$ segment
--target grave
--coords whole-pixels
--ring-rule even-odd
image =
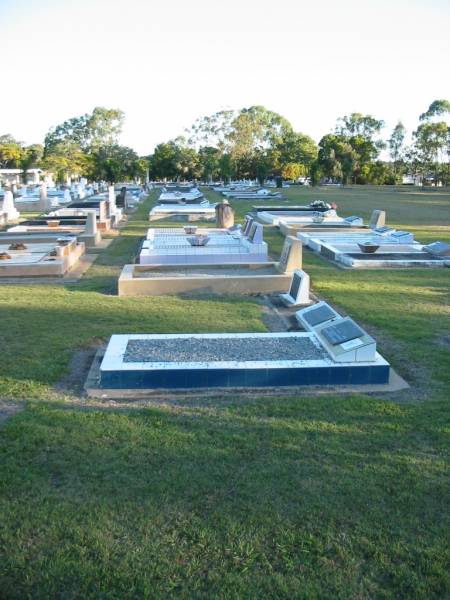
[[[95,247],[101,243],[102,237],[98,227],[98,221],[94,211],[90,210],[86,210],[84,215],[75,217],[65,216],[47,216],[37,219],[32,219],[23,221],[18,225],[8,228],[7,235],[17,234],[24,237],[35,235],[49,239],[64,236],[74,236],[81,242],[85,243],[86,247]]]
[[[392,267],[396,268],[419,267],[440,267],[445,266],[445,254],[440,254],[417,242],[407,243],[402,243],[403,235],[398,236],[394,234],[387,236],[372,236],[368,239],[366,235],[352,244],[352,240],[342,239],[344,241],[338,241],[311,240],[309,244],[313,249],[317,248],[320,255],[341,265],[348,268],[387,268]]]
[[[343,362],[334,360],[316,335],[310,332],[286,333],[193,334],[174,334],[156,335],[150,334],[112,335],[100,366],[100,389],[148,389],[246,388],[298,386],[323,386],[384,384],[389,381],[389,364],[377,353],[372,360]]]
[[[214,265],[244,263],[267,263],[268,248],[262,237],[262,225],[256,223],[247,236],[243,235],[240,230],[210,229],[187,227],[185,232],[182,228],[174,229],[149,229],[139,256],[139,265],[173,265],[210,264]],[[191,245],[196,243],[196,236],[206,236],[208,242],[204,245]],[[195,228],[194,233],[188,231]]]
[[[281,294],[280,298],[286,306],[294,306],[307,305],[311,303],[310,296],[310,280],[309,276],[304,270],[296,269],[293,273],[290,287],[287,293]]]
[[[40,242],[36,241],[31,242],[26,238],[21,239],[16,237],[13,241],[0,238],[0,278],[29,277],[59,277],[64,275],[75,266],[85,251],[85,244],[77,242],[76,238],[62,238]]]
[[[363,225],[362,219],[358,221],[345,222],[345,220],[337,215],[335,210],[321,211],[312,210],[306,211],[287,211],[280,208],[279,210],[263,211],[257,212],[257,218],[260,222],[271,225],[279,226],[282,221],[285,226],[297,225],[296,226],[320,225],[324,227],[342,225],[348,226]]]
[[[118,295],[158,295],[175,294],[189,292],[241,294],[282,292],[289,288],[292,277],[292,272],[302,266],[302,250],[301,243],[294,238],[288,237],[285,242],[279,262],[236,263],[223,265],[202,264],[182,265],[125,265],[119,278],[118,285]]]
[[[183,221],[192,222],[201,220],[208,221],[214,221],[216,217],[215,205],[210,204],[207,200],[200,203],[184,204],[171,204],[157,205],[150,210],[149,217],[150,221],[160,220]]]
[[[291,220],[287,217],[280,218],[278,225],[281,232],[285,235],[295,235],[302,232],[309,234],[313,232],[321,232],[340,233],[349,230],[351,234],[369,232],[376,227],[384,225],[385,219],[385,215],[384,211],[374,210],[370,220],[369,225],[364,225],[363,219],[358,216],[351,216],[343,218],[340,222],[334,222],[324,219],[321,223],[315,222],[297,220]],[[375,224],[373,228],[371,224]],[[380,215],[382,212],[382,218]]]

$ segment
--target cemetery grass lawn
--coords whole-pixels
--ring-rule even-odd
[[[89,347],[114,332],[223,331],[263,331],[258,304],[241,298],[115,298],[115,282],[122,265],[131,259],[146,228],[148,207],[144,205],[77,286],[0,286],[2,354],[0,396],[15,401],[27,400],[26,408],[0,425],[0,598],[105,598],[109,599],[164,598],[441,599],[450,597],[449,560],[449,511],[450,269],[341,271],[306,251],[304,267],[310,273],[315,292],[355,317],[377,336],[381,352],[412,385],[409,390],[387,396],[361,394],[248,400],[227,399],[147,406],[85,402],[52,389],[77,349]],[[363,188],[354,190],[327,190],[346,214],[367,214],[386,203],[389,223],[417,229],[418,239],[450,239],[450,195],[435,193],[415,196]],[[324,197],[320,190],[288,190],[292,203]],[[267,232],[273,252],[278,254],[283,240],[275,231]]]

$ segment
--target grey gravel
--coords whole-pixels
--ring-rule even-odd
[[[267,265],[261,263],[251,267],[230,265],[225,265],[222,267],[216,265],[206,266],[190,265],[186,267],[169,265],[162,267],[154,267],[150,265],[137,265],[133,275],[136,278],[146,278],[187,277],[209,277],[213,276],[224,277],[229,277],[244,276],[248,277],[272,275],[276,275],[280,276],[280,272],[272,265]]]
[[[225,338],[201,339],[192,337],[187,338],[152,340],[129,340],[123,362],[201,362],[232,361],[294,360],[317,360],[325,357],[325,352],[317,347],[307,338],[292,337],[282,338]]]

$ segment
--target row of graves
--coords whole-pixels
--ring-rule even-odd
[[[368,224],[364,224],[363,219],[357,216],[339,217],[334,209],[319,201],[308,206],[286,207],[269,207],[253,206],[253,213],[258,221],[278,226],[283,234],[296,236],[304,245],[316,253],[343,268],[378,268],[437,267],[450,266],[450,245],[440,241],[425,245],[414,239],[414,235],[410,232],[395,229],[386,225],[386,213],[377,209],[373,212]]]
[[[153,207],[149,214],[149,221],[165,220],[186,222],[205,221],[213,221],[215,218],[215,206],[210,203],[196,186],[191,184],[169,184],[161,188],[160,194],[157,205]]]
[[[112,336],[105,351],[98,354],[93,364],[86,386],[91,395],[105,398],[142,395],[178,390],[182,393],[199,389],[273,389],[302,386],[330,386],[334,389],[350,389],[354,386],[363,386],[367,389],[385,389],[390,380],[391,370],[387,361],[377,352],[375,339],[350,317],[340,315],[329,303],[317,302],[310,292],[310,279],[302,268],[302,241],[294,236],[287,236],[278,262],[270,261],[263,237],[264,227],[250,214],[241,227],[229,218],[231,207],[226,203],[216,206],[216,227],[198,229],[188,224],[181,228],[149,229],[139,254],[137,264],[125,266],[119,280],[119,295],[144,295],[177,294],[183,292],[211,292],[223,294],[269,294],[272,301],[284,307],[297,324],[295,330],[272,333],[156,334],[124,334]]]
[[[249,183],[245,182],[227,186],[213,186],[212,189],[217,192],[222,194],[225,198],[236,200],[250,200],[273,199],[284,199],[283,195],[279,192],[272,192],[265,187],[261,187],[250,182]]]
[[[86,250],[108,242],[102,242],[102,235],[110,236],[115,233],[119,225],[124,220],[124,208],[119,208],[118,203],[126,204],[125,191],[118,194],[112,185],[107,191],[87,196],[84,200],[73,201],[61,208],[57,208],[39,217],[23,220],[0,233],[0,278],[16,278],[63,277],[70,274],[85,254]],[[96,255],[91,255],[84,261],[86,269],[94,259]],[[10,203],[12,192],[6,192],[6,199]]]

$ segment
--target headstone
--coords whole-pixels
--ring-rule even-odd
[[[247,238],[249,242],[257,244],[259,244],[263,242],[263,225],[259,223],[253,222],[251,226],[251,228]]]
[[[10,222],[15,221],[19,218],[20,214],[17,210],[14,205],[14,200],[13,195],[11,191],[7,190],[4,194],[1,212],[6,214],[6,223]]]
[[[98,232],[97,231],[96,210],[89,210],[85,212],[87,213],[87,215],[85,229],[85,234],[88,235],[94,235]]]
[[[292,236],[286,236],[278,265],[278,270],[282,273],[289,273],[297,269],[301,269],[302,265],[302,245],[300,240]]]
[[[381,227],[385,225],[386,214],[385,211],[378,210],[374,210],[372,213],[369,223],[369,228],[374,229]]]
[[[76,187],[76,192],[78,196],[79,199],[82,200],[84,199],[86,195],[85,192],[84,187],[83,187],[80,182]]]
[[[287,294],[281,294],[280,297],[285,304],[289,306],[305,305],[310,304],[310,279],[308,274],[302,270],[297,269],[293,273],[290,289]]]
[[[27,190],[27,186],[25,185],[23,186],[22,187],[20,191],[21,195],[23,198],[27,197],[28,193]]]
[[[216,205],[215,209],[216,213],[216,227],[221,229],[226,228],[231,228],[234,224],[234,211],[228,202],[229,201],[224,200]]]
[[[47,185],[44,181],[40,186],[39,195],[40,200],[39,201],[39,209],[42,211],[46,211],[48,207],[47,203],[48,201],[47,189]]]
[[[112,185],[108,187],[109,208],[109,215],[115,215],[116,211],[116,199],[114,187],[113,185]]]
[[[245,220],[244,223],[243,230],[243,234],[244,236],[248,236],[249,233],[254,220],[252,216],[247,215]]]
[[[70,203],[72,200],[70,190],[66,188],[64,191],[64,203]]]

